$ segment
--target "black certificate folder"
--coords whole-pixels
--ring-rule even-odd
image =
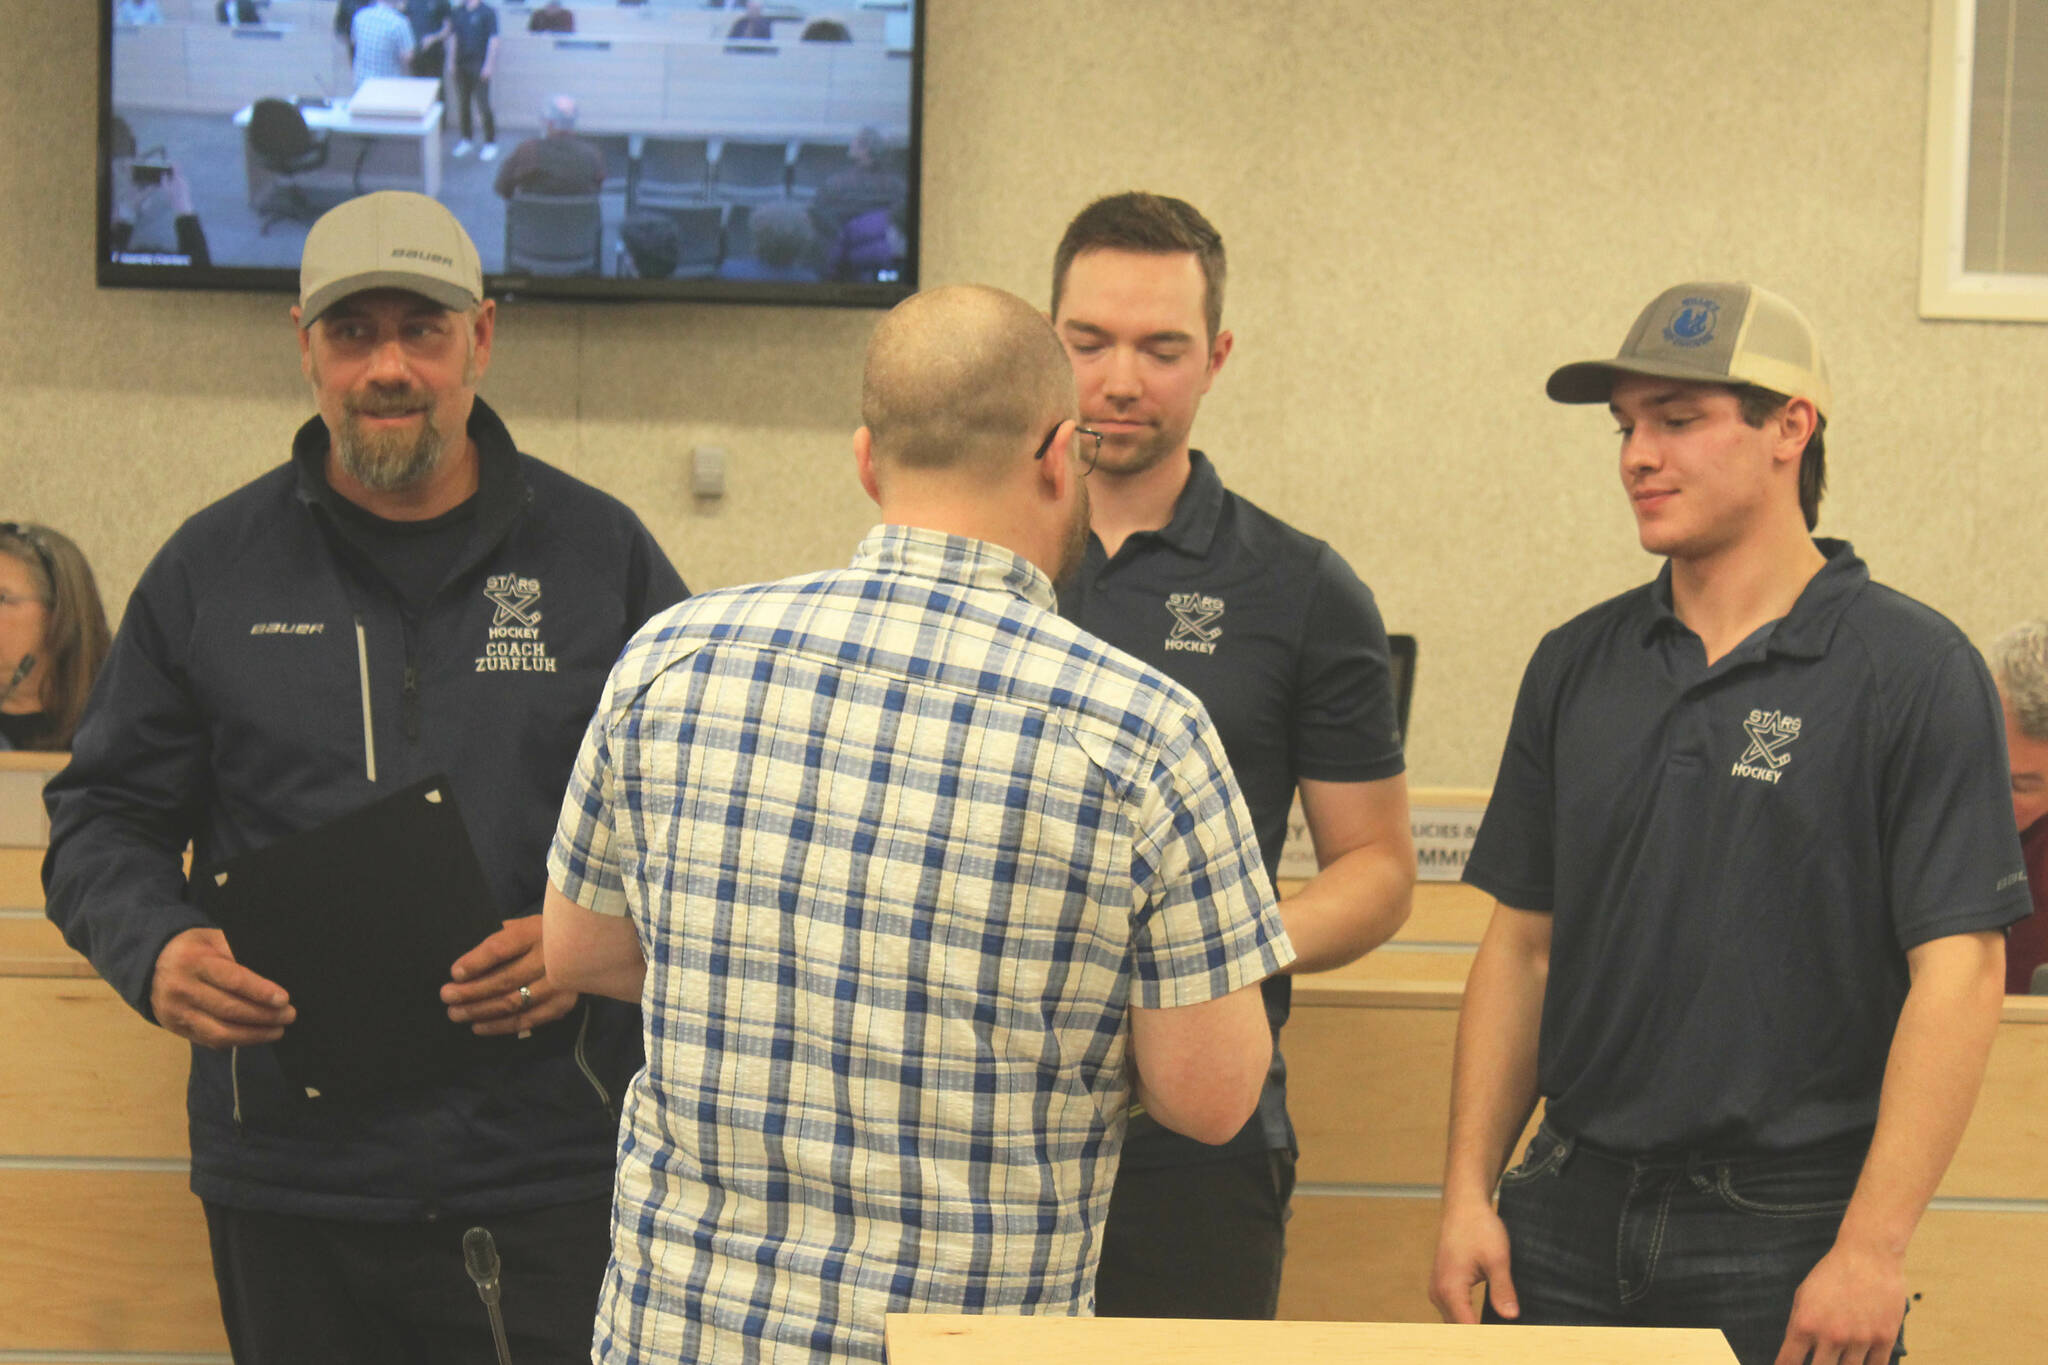
[[[199,906],[222,927],[238,962],[281,985],[290,995],[298,1015],[273,1048],[288,1080],[311,1096],[362,1097],[442,1080],[484,1055],[487,1047],[464,1026],[450,1022],[439,996],[454,961],[501,927],[483,873],[446,779],[436,775],[326,824],[203,870],[195,877]]]

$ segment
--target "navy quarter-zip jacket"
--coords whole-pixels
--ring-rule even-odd
[[[448,776],[502,919],[539,912],[547,851],[573,758],[614,659],[637,627],[687,590],[640,520],[619,501],[517,451],[501,420],[479,399],[468,424],[481,459],[471,539],[436,592],[409,610],[334,503],[324,475],[329,435],[317,416],[297,433],[292,460],[195,515],[161,549],[135,589],[75,740],[72,763],[47,786],[52,842],[43,868],[49,916],[110,984],[147,1019],[155,960],[173,935],[209,923],[188,895],[182,857],[200,868],[329,821],[430,773]],[[225,1206],[336,1218],[395,1220],[516,1211],[602,1194],[611,1186],[619,1090],[641,1061],[637,1010],[587,997],[562,1021],[492,1047],[492,1056],[450,1084],[350,1105],[292,1094],[266,1046],[221,1052],[195,1047],[188,1096],[194,1193]]]

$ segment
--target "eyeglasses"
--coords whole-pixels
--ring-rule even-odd
[[[1096,468],[1103,438],[1101,432],[1077,425],[1074,429],[1076,438],[1089,438],[1087,444],[1080,447],[1084,478]],[[1048,452],[1062,422],[1049,431],[1034,453],[1034,460],[1042,459]]]

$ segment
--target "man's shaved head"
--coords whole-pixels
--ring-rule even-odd
[[[1047,319],[1019,297],[988,286],[966,285],[930,289],[905,300],[882,319],[869,342],[863,381],[862,420],[869,431],[877,461],[915,470],[958,470],[979,462],[993,463],[1029,451],[1057,422],[1074,416],[1077,402],[1070,361]]]

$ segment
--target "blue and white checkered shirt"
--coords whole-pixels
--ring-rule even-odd
[[[352,73],[355,85],[359,88],[364,80],[377,77],[396,77],[409,75],[407,59],[414,46],[413,28],[404,15],[381,3],[372,3],[358,12],[351,22],[351,40],[354,50]]]
[[[611,1266],[600,1303],[594,1357],[598,1362],[881,1360],[883,1315],[890,1310],[1086,1313],[1128,1104],[1127,1008],[1196,1004],[1259,980],[1292,961],[1249,819],[1210,722],[1191,693],[1055,615],[1052,586],[1037,568],[994,545],[893,525],[869,534],[850,569],[695,597],[649,622],[619,660],[576,763],[548,869],[554,885],[591,911],[632,916],[646,961],[647,1064],[625,1098]]]

